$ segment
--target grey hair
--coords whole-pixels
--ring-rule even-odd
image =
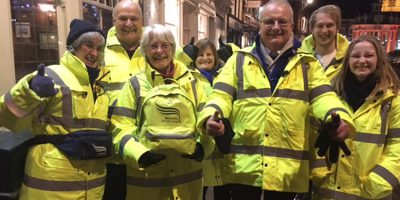
[[[77,38],[76,40],[71,43],[71,45],[68,45],[67,48],[68,51],[75,55],[75,52],[80,48],[82,44],[87,43],[91,41],[93,37],[100,37],[102,41],[101,41],[104,47],[105,43],[105,39],[104,36],[100,33],[96,31],[91,31],[93,32],[88,32],[84,33]],[[104,53],[102,53],[100,58],[99,59],[101,64],[104,59]]]
[[[118,17],[116,16],[119,9],[124,5],[130,4],[136,6],[138,9],[140,13],[139,15],[140,17],[144,16],[142,14],[142,10],[139,3],[136,2],[132,0],[121,0],[123,1],[119,1],[115,6],[112,12],[112,17],[114,18]]]
[[[174,55],[176,50],[176,45],[174,37],[171,31],[164,26],[159,24],[153,24],[155,25],[147,26],[145,29],[140,42],[140,49],[143,55],[145,55],[145,49],[147,48],[151,41],[156,40],[169,43],[172,47],[172,55]]]
[[[261,17],[266,9],[269,5],[284,5],[290,8],[290,10],[289,10],[291,14],[291,22],[294,23],[293,15],[293,10],[290,4],[287,0],[270,0],[261,7],[260,6],[259,11],[258,20],[261,21]]]

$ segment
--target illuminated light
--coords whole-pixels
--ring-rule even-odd
[[[307,0],[307,4],[312,4],[313,2],[313,0]]]
[[[38,4],[39,7],[41,11],[46,12],[55,12],[55,9],[53,5],[51,4]]]
[[[54,37],[56,36],[52,35],[49,37],[53,40],[56,38]]]

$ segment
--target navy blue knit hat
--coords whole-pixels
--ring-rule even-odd
[[[70,24],[70,31],[67,38],[67,46],[71,45],[78,37],[84,33],[91,32],[99,32],[105,38],[106,38],[104,32],[97,26],[96,25],[89,22],[78,19],[73,19]]]

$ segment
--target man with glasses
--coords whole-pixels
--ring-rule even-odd
[[[259,15],[260,29],[259,34],[253,46],[242,49],[234,53],[216,78],[212,93],[209,97],[205,106],[199,115],[198,126],[204,133],[215,136],[227,134],[226,121],[219,118],[227,118],[232,125],[234,134],[229,152],[224,158],[227,162],[227,174],[232,199],[260,199],[261,195],[266,199],[294,199],[296,193],[303,193],[308,191],[309,167],[309,114],[310,110],[321,121],[330,122],[332,117],[338,114],[341,118],[338,128],[330,136],[336,140],[342,141],[349,136],[349,131],[352,126],[352,120],[335,94],[332,90],[320,64],[311,54],[296,53],[301,43],[293,37],[293,11],[289,3],[285,0],[272,0],[261,7]]]

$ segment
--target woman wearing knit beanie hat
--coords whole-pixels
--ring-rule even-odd
[[[107,115],[109,99],[102,88],[96,85],[95,80],[104,69],[98,66],[101,62],[105,43],[105,37],[102,31],[97,26],[84,21],[74,19],[71,24],[67,40],[68,49],[60,60],[60,64],[46,67],[40,65],[37,71],[22,78],[5,96],[0,98],[0,116],[9,113],[13,113],[7,121],[0,120],[0,125],[12,129],[7,123],[24,119],[36,119],[31,122],[32,132],[36,137],[27,155],[24,176],[19,199],[102,199],[106,172],[105,158],[111,154],[112,144],[111,134],[106,133]]]

